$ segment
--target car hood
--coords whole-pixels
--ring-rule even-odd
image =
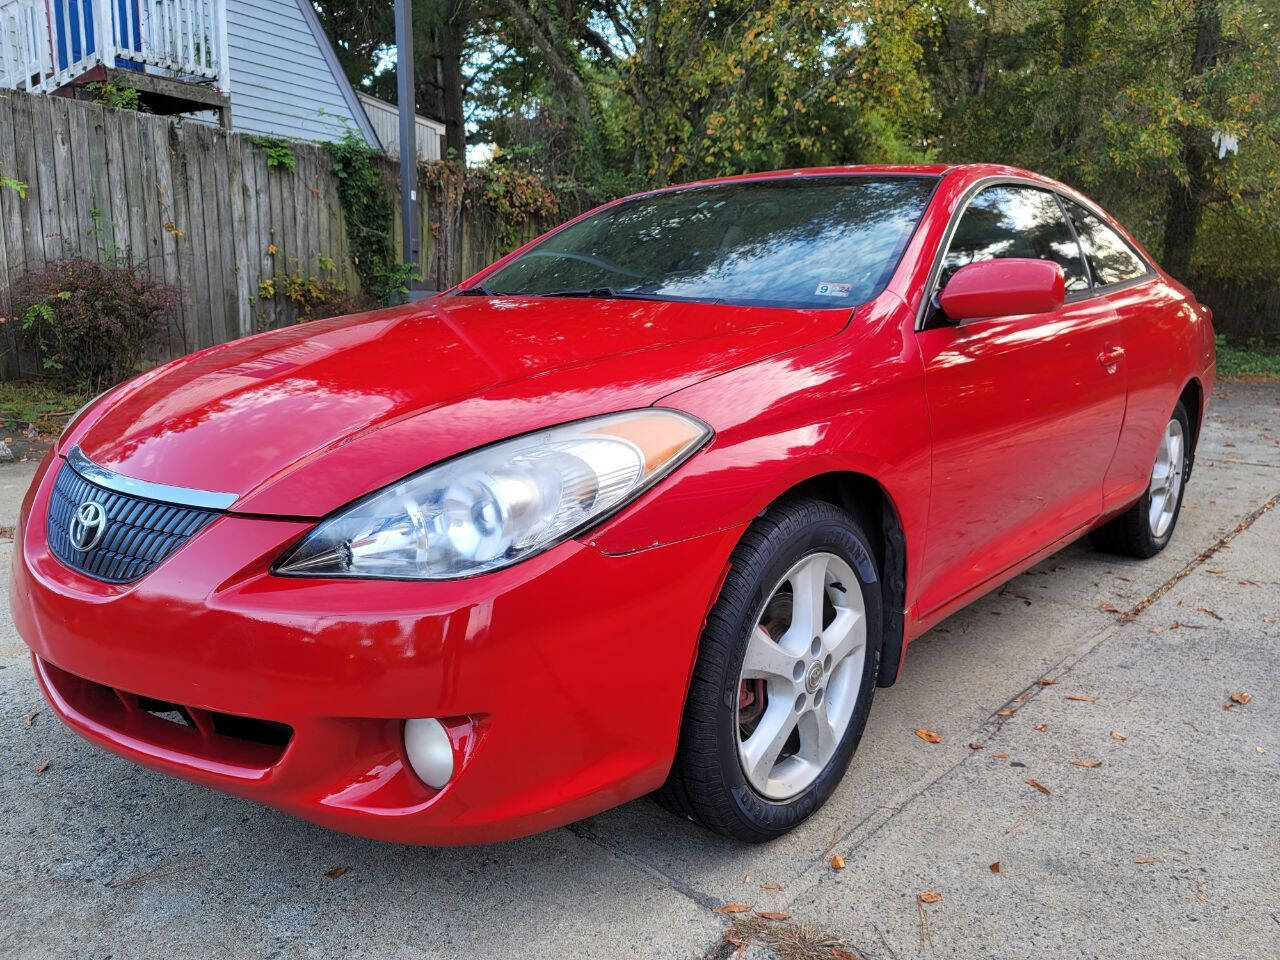
[[[234,512],[314,518],[439,460],[485,443],[572,419],[650,404],[685,385],[832,335],[847,323],[849,310],[803,311],[679,302],[440,296],[415,305],[302,324],[205,350],[157,368],[108,394],[63,440],[62,451],[77,444],[90,459],[115,472],[144,481],[235,494]]]

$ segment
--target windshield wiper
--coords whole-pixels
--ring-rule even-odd
[[[619,290],[615,288],[606,286],[592,288],[555,290],[534,295],[547,297],[621,299],[663,301],[673,299],[657,294],[634,290]]]
[[[498,296],[498,294],[481,284],[468,287],[454,292],[454,296],[484,296],[489,297],[494,296]]]

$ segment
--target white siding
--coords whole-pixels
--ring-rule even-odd
[[[296,0],[226,0],[228,49],[230,64],[230,93],[233,128],[239,131],[310,140],[332,140],[340,138],[348,128],[360,134],[361,126]]]
[[[357,94],[371,123],[388,155],[394,157],[399,157],[399,117],[397,107],[364,93]],[[441,140],[445,133],[445,126],[424,116],[416,115],[416,135],[418,159],[424,161],[436,161],[441,159],[442,144]]]

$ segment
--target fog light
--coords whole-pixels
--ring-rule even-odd
[[[448,733],[439,721],[433,718],[408,719],[405,724],[404,737],[406,752],[412,769],[423,782],[434,789],[442,789],[452,777],[454,769],[453,747]]]

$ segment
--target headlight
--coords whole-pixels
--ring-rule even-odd
[[[691,417],[670,410],[646,409],[570,423],[492,445],[432,467],[357,502],[321,524],[276,564],[274,572],[287,575],[435,580],[463,578],[515,564],[574,535],[622,507],[680,464],[710,437],[710,428]]]

